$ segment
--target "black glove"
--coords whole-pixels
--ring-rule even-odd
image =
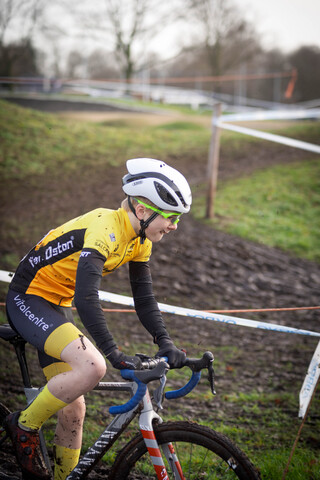
[[[184,366],[186,359],[186,353],[182,350],[178,349],[171,340],[162,340],[159,346],[159,350],[156,356],[159,357],[168,357],[168,362],[171,368],[180,368]]]
[[[130,356],[126,355],[119,350],[120,349],[114,349],[107,357],[107,358],[111,363],[114,368],[119,370],[126,369],[137,370],[142,368],[142,364],[140,358],[136,356]]]

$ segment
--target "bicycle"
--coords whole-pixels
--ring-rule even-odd
[[[163,398],[176,399],[186,395],[193,390],[200,380],[202,370],[207,370],[212,393],[215,394],[213,362],[212,352],[205,352],[201,359],[187,359],[186,365],[193,372],[188,383],[178,390],[164,392],[169,367],[165,359],[151,358],[139,353],[144,369],[139,371],[129,370],[119,371],[126,382],[100,382],[94,390],[104,390],[116,392],[125,391],[130,393],[131,397],[125,404],[110,407],[109,411],[114,417],[97,440],[80,459],[78,464],[66,479],[77,480],[85,479],[105,453],[111,448],[133,419],[138,415],[140,432],[131,439],[119,452],[107,476],[108,480],[153,480],[167,480],[172,479],[181,480],[220,479],[261,480],[260,474],[247,457],[228,437],[205,426],[189,421],[164,422],[153,406],[154,402],[161,411]],[[32,387],[25,352],[26,341],[19,336],[9,325],[1,325],[0,330],[0,337],[13,345],[18,359],[26,397],[28,404],[38,393],[40,389]],[[2,425],[5,417],[10,413],[9,409],[0,403],[0,449],[9,440]],[[48,467],[52,471],[42,431],[40,429],[40,436]],[[153,393],[153,402],[149,392],[148,384],[155,381],[160,383]]]

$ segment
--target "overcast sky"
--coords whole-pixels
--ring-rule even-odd
[[[248,21],[253,24],[257,32],[260,36],[260,40],[264,48],[269,49],[278,48],[285,53],[289,53],[302,46],[307,46],[314,45],[320,47],[320,0],[232,0],[234,4]],[[164,30],[164,34],[157,37],[151,43],[152,47],[164,58],[170,58],[177,54],[183,47],[188,45],[192,40],[193,25],[186,25],[177,27],[174,25]]]
[[[266,47],[278,47],[286,52],[291,51],[302,45],[316,45],[320,48],[320,0],[232,0],[240,7],[242,12],[246,14],[247,18],[255,24],[257,30],[262,36],[263,42]]]

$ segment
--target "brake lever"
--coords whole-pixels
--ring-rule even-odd
[[[208,367],[208,378],[210,385],[211,391],[213,395],[216,395],[215,384],[215,380],[214,376],[215,376],[213,367],[212,362],[211,363]]]
[[[205,352],[203,358],[206,358],[207,364],[208,375],[208,379],[210,384],[211,391],[213,395],[216,395],[215,384],[215,375],[213,367],[213,363],[214,359],[213,354],[210,352]]]
[[[160,382],[159,385],[155,391],[153,393],[153,397],[159,409],[161,410],[163,409],[162,405],[162,401],[164,396],[164,391],[166,383],[167,377],[166,379],[166,375],[164,375],[160,378]]]
[[[206,368],[208,371],[208,378],[210,385],[211,391],[213,395],[216,395],[215,387],[214,374],[213,364],[214,358],[212,352],[206,351],[201,359],[188,359],[187,362],[187,366],[189,366],[193,372],[199,372],[204,369]]]

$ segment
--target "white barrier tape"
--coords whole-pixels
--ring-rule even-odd
[[[320,342],[319,342],[310,363],[309,368],[300,392],[299,399],[300,404],[299,407],[299,417],[303,419],[305,415],[315,388],[317,384],[318,379],[320,375]]]
[[[236,125],[228,124],[221,120],[218,120],[214,122],[218,127],[256,137],[294,147],[320,154],[320,146],[313,144],[281,136],[262,131],[252,129]]]
[[[211,313],[204,311],[158,303],[159,309],[163,312],[178,315],[198,318],[199,319],[214,321],[221,323],[243,326],[287,333],[291,333],[311,336],[320,337],[320,333],[307,330],[293,328],[271,323],[257,321],[219,314]],[[134,306],[134,302],[132,297],[125,296],[108,292],[99,291],[99,296],[100,300],[127,306]],[[0,271],[0,281],[10,282],[13,275],[11,272]]]
[[[305,109],[301,110],[272,110],[268,111],[264,110],[252,112],[245,112],[237,114],[223,115],[223,123],[231,122],[250,121],[278,120],[307,119],[316,118],[320,118],[320,109],[313,109],[311,110]]]
[[[11,272],[4,271],[0,270],[0,281],[10,283],[12,278],[14,274]]]
[[[198,318],[199,319],[214,321],[222,323],[230,324],[249,327],[281,332],[290,333],[320,337],[320,333],[311,331],[293,328],[271,323],[257,321],[219,314],[211,313],[204,311],[158,303],[159,308],[162,312],[166,313]],[[99,291],[99,298],[104,301],[129,306],[134,306],[133,298],[112,293]]]

